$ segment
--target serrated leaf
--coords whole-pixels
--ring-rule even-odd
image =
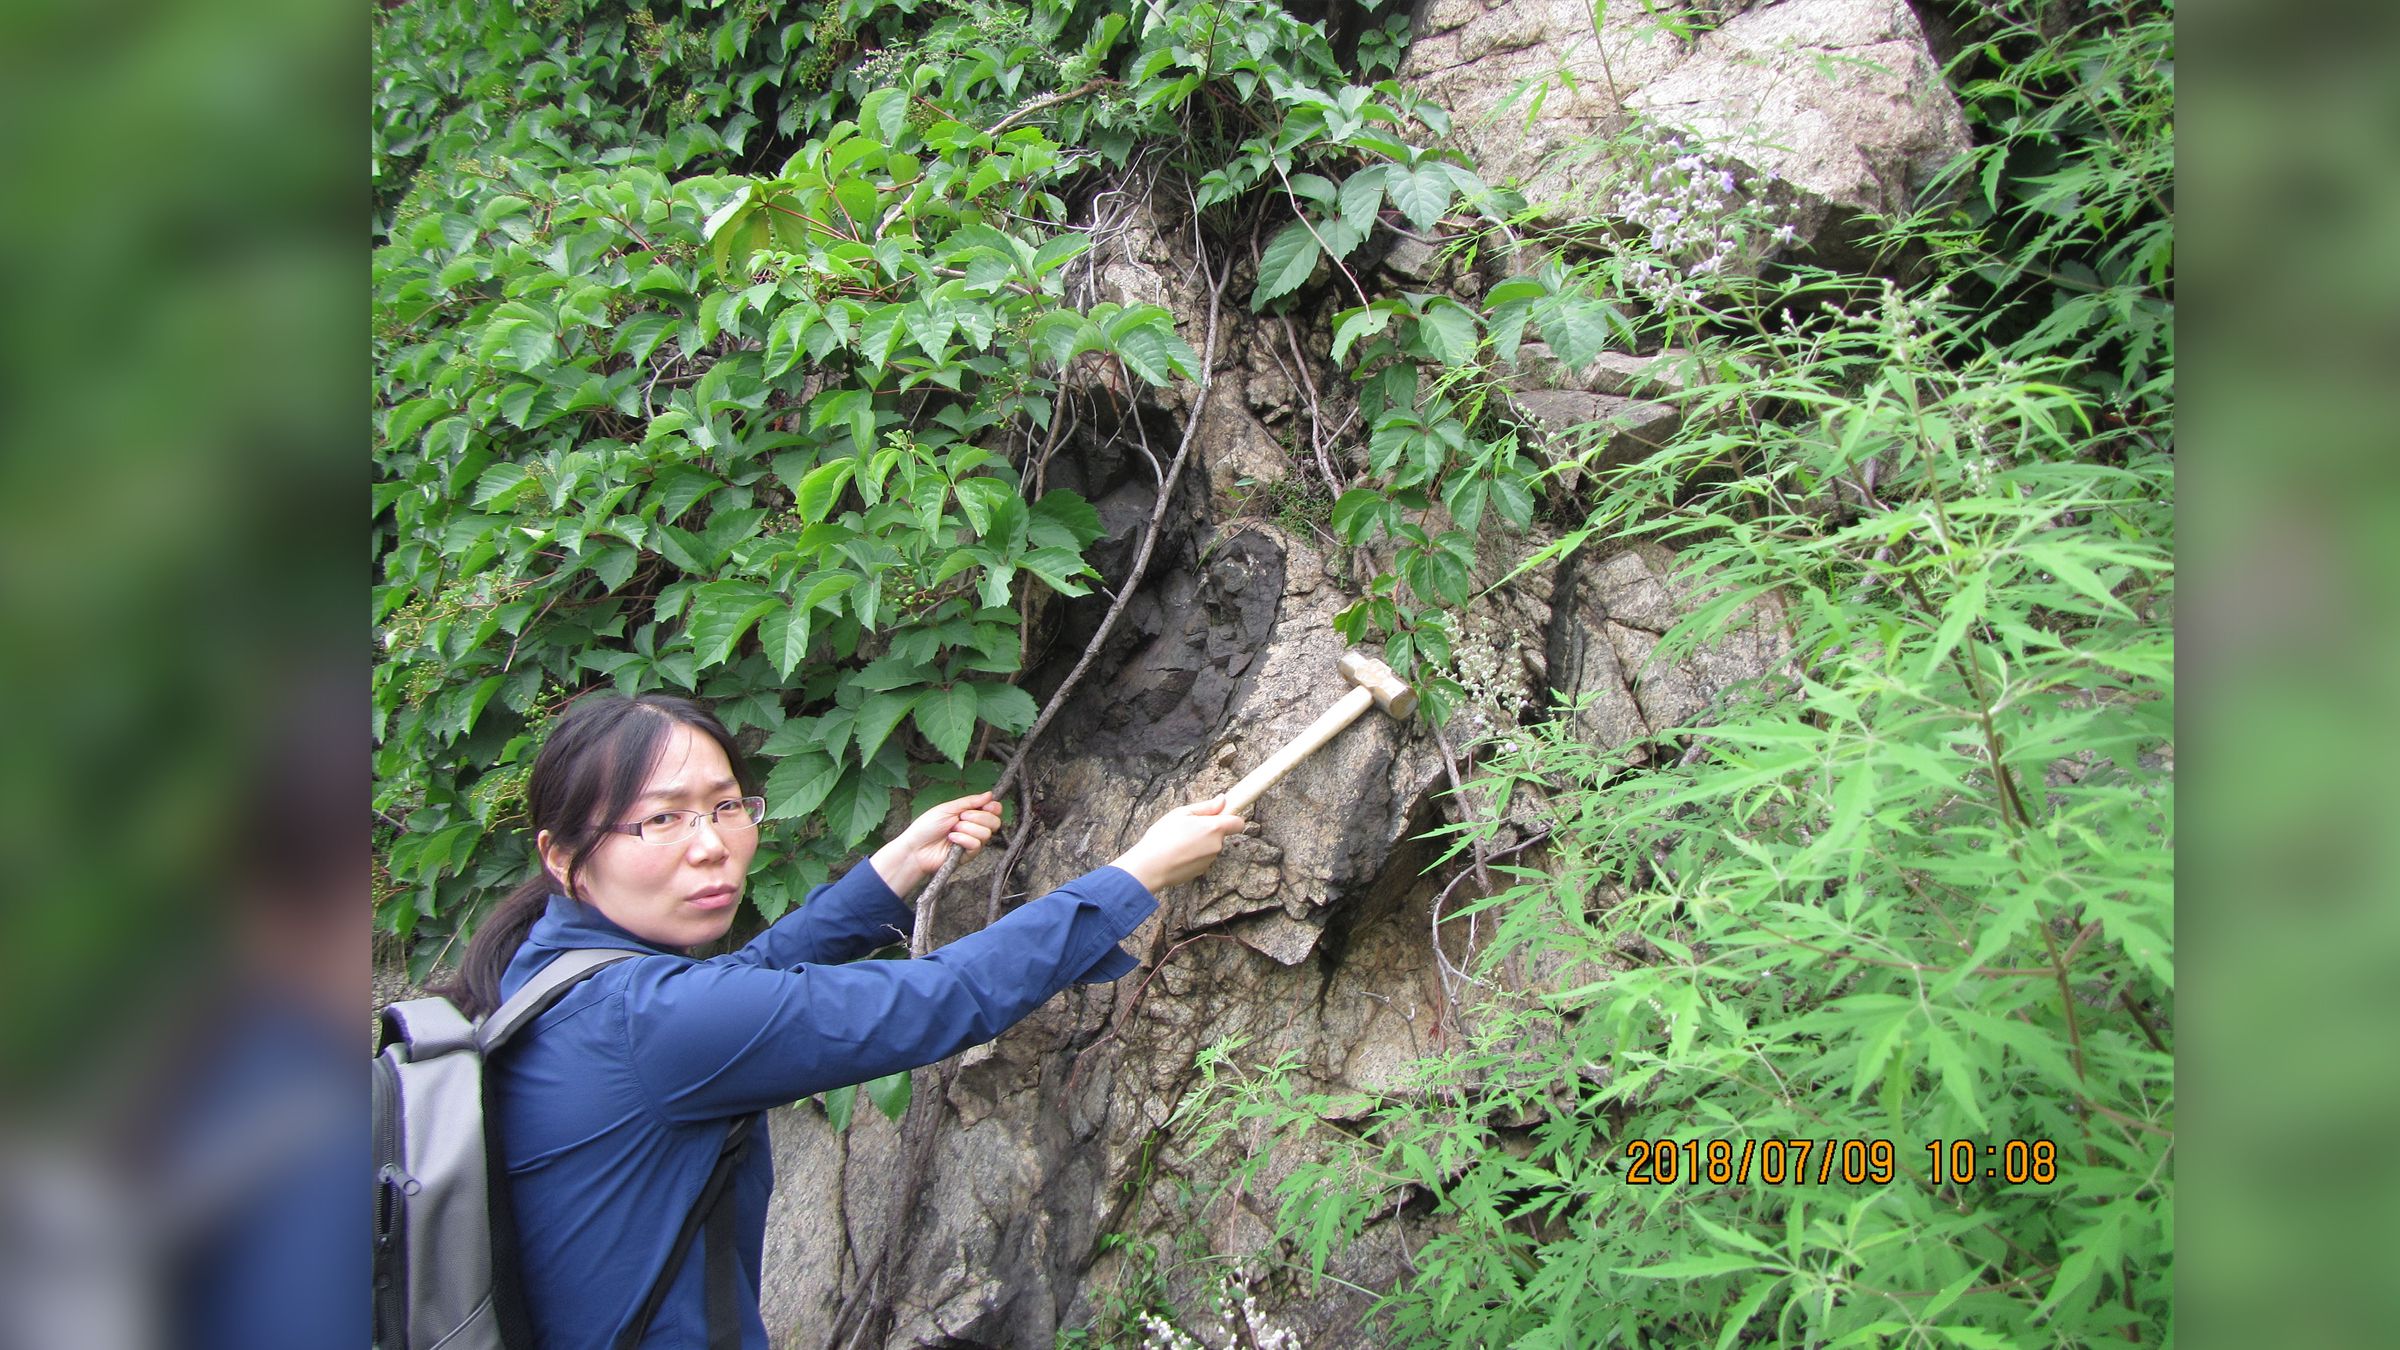
[[[1988,572],[1979,569],[1969,574],[1968,579],[1943,607],[1943,618],[1925,662],[1926,677],[1930,679],[1942,662],[1963,639],[1970,625],[1981,619],[1988,585]]]
[[[1534,496],[1523,479],[1513,476],[1502,476],[1494,479],[1492,485],[1492,503],[1504,521],[1516,529],[1523,530],[1530,528],[1535,505]]]
[[[886,655],[875,660],[848,681],[863,691],[880,691],[903,688],[928,682],[933,672],[922,662]]]
[[[812,524],[824,521],[854,474],[857,460],[839,459],[819,466],[804,477],[795,493],[794,511],[805,521]]]
[[[1024,570],[1034,573],[1055,591],[1070,596],[1080,596],[1088,593],[1089,588],[1078,579],[1089,573],[1088,564],[1074,551],[1056,548],[1040,548],[1026,554],[1018,561]]]
[[[771,611],[760,620],[758,629],[761,645],[779,675],[788,679],[805,659],[811,636],[811,624],[808,610],[798,605],[783,605]]]
[[[1070,233],[1055,237],[1046,242],[1035,252],[1028,269],[1032,277],[1037,280],[1090,249],[1093,242],[1089,236],[1079,233]]]
[[[624,544],[610,543],[601,548],[592,560],[591,569],[609,591],[615,591],[623,586],[640,560],[638,551]]]
[[[1103,535],[1104,527],[1098,512],[1085,498],[1072,491],[1060,489],[1048,492],[1031,505],[1027,541],[1037,547],[1062,547],[1078,551]]]
[[[763,789],[767,802],[767,816],[774,819],[791,819],[803,817],[818,808],[841,779],[842,765],[822,751],[811,750],[792,755],[778,762],[770,772]]]
[[[1639,1278],[1662,1279],[1683,1279],[1698,1278],[1757,1268],[1759,1262],[1751,1257],[1729,1253],[1707,1253],[1678,1258],[1647,1267],[1619,1267],[1615,1273]]]
[[[976,718],[977,696],[973,687],[964,681],[928,690],[917,697],[914,707],[914,720],[929,742],[954,764],[962,765],[971,742]]]
[[[1364,542],[1368,529],[1383,520],[1387,502],[1384,494],[1373,488],[1361,487],[1346,491],[1336,502],[1331,513],[1331,523],[1336,533],[1347,543],[1355,545]]]
[[[489,468],[479,477],[472,499],[476,506],[504,510],[533,485],[525,467],[520,464],[503,462]]]
[[[1005,733],[1021,733],[1030,727],[1039,715],[1039,710],[1031,694],[1018,686],[994,682],[976,682],[976,715]]]
[[[1608,329],[1606,311],[1596,302],[1572,296],[1562,296],[1540,309],[1540,324],[1543,335],[1561,361],[1572,370],[1580,368],[1595,360],[1604,348]]]
[[[1472,472],[1451,475],[1442,493],[1445,508],[1459,527],[1470,532],[1478,528],[1489,493],[1490,480]]]
[[[1418,335],[1428,353],[1446,366],[1464,366],[1473,360],[1478,341],[1476,321],[1473,314],[1464,307],[1450,301],[1436,299],[1419,318]]]
[[[1172,380],[1175,372],[1167,337],[1155,329],[1146,327],[1130,330],[1115,341],[1116,352],[1133,374],[1152,386],[1164,386]]]
[[[825,808],[829,833],[845,848],[853,848],[881,826],[890,806],[890,789],[867,781],[863,772],[853,772],[845,775],[827,799]]]
[[[1355,341],[1387,331],[1394,311],[1380,306],[1369,306],[1346,311],[1336,320],[1330,352],[1331,357],[1336,363],[1343,362]]]
[[[1372,226],[1383,201],[1389,166],[1377,164],[1358,171],[1344,180],[1339,190],[1338,207],[1341,218],[1353,227],[1364,230]]]
[[[2064,546],[2030,541],[2018,549],[2024,556],[2080,594],[2114,613],[2131,618],[2133,611],[2111,593],[2111,588]]]
[[[1295,220],[1284,227],[1271,239],[1263,252],[1258,270],[1258,280],[1251,299],[1252,309],[1259,310],[1267,303],[1294,290],[1306,281],[1315,268],[1321,255],[1320,247],[1304,221]]]
[[[696,662],[704,666],[726,661],[751,625],[781,603],[752,583],[737,581],[719,581],[702,586],[694,593],[687,622]]]
[[[1454,186],[1448,174],[1437,164],[1425,164],[1413,169],[1393,166],[1388,173],[1384,187],[1385,195],[1419,233],[1431,232],[1446,212],[1454,195]]]
[[[806,354],[806,346],[803,340],[807,328],[815,319],[813,308],[805,304],[792,304],[779,313],[769,327],[762,368],[763,377],[773,380],[793,368]]]
[[[860,761],[872,760],[892,732],[907,715],[916,698],[916,693],[912,687],[898,690],[883,690],[870,693],[861,703],[856,722]]]
[[[821,719],[813,717],[787,718],[759,747],[758,754],[779,759],[812,750],[822,750],[818,743],[821,733]]]

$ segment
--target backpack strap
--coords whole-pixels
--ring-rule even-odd
[[[501,1047],[520,1029],[544,1011],[571,986],[606,965],[643,953],[622,949],[582,949],[561,954],[536,973],[512,996],[475,1028],[475,1039],[481,1053],[487,1056]]]
[[[400,1063],[429,1061],[449,1053],[474,1047],[476,1040],[476,1027],[449,999],[436,996],[396,1002],[385,1007],[378,1020],[377,1054],[397,1044]]]
[[[706,1226],[705,1273],[707,1350],[740,1350],[742,1289],[736,1254],[735,1209],[728,1191],[731,1175],[747,1153],[758,1115],[737,1118],[728,1131],[715,1166],[672,1245],[667,1263],[635,1318],[614,1342],[613,1350],[637,1350],[684,1263],[695,1235]]]

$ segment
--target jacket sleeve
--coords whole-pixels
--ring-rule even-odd
[[[1139,964],[1116,946],[1158,907],[1155,899],[1130,873],[1103,866],[924,958],[779,968],[744,962],[636,963],[625,988],[627,1046],[635,1076],[663,1118],[680,1122],[708,1120],[784,1105],[808,1095],[928,1064],[995,1037],[1070,984],[1118,978]]]
[[[719,959],[725,962],[790,970],[804,964],[850,962],[892,942],[907,942],[913,929],[913,912],[892,892],[868,859],[860,858],[841,878],[813,887],[799,906],[742,948]]]

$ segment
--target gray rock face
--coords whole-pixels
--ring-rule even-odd
[[[1677,661],[1662,656],[1659,641],[1678,619],[1706,598],[1701,589],[1677,574],[1671,553],[1654,545],[1638,545],[1593,563],[1572,557],[1561,581],[1548,638],[1548,668],[1559,703],[1568,708],[1579,739],[1598,745],[1624,745],[1630,762],[1647,762],[1653,740],[1700,718],[1724,696],[1742,684],[1773,679],[1790,653],[1779,604],[1770,596],[1753,601],[1736,620],[1733,632]]]
[[[1780,0],[1758,5],[1610,5],[1599,29],[1583,0],[1423,0],[1416,13],[1417,34],[1400,79],[1450,108],[1456,139],[1489,182],[1515,181],[1556,220],[1608,215],[1608,202],[1592,199],[1609,177],[1591,162],[1603,143],[1642,118],[1710,142],[1713,155],[1777,175],[1785,190],[1773,194],[1785,221],[1825,259],[1848,255],[1847,218],[1858,213],[1903,211],[1942,164],[1969,145],[1964,118],[1927,47],[1925,32],[1905,0]]]

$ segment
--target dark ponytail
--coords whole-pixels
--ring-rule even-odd
[[[528,835],[536,839],[544,829],[569,852],[566,877],[551,876],[536,849],[534,874],[504,898],[476,927],[454,981],[436,991],[454,1000],[469,1017],[485,1017],[500,1005],[500,978],[553,894],[575,895],[575,874],[610,836],[605,825],[621,818],[640,794],[675,723],[689,726],[719,743],[746,795],[756,791],[753,778],[730,733],[711,713],[692,701],[656,693],[629,699],[606,693],[577,700],[553,725],[530,773],[527,790]]]

